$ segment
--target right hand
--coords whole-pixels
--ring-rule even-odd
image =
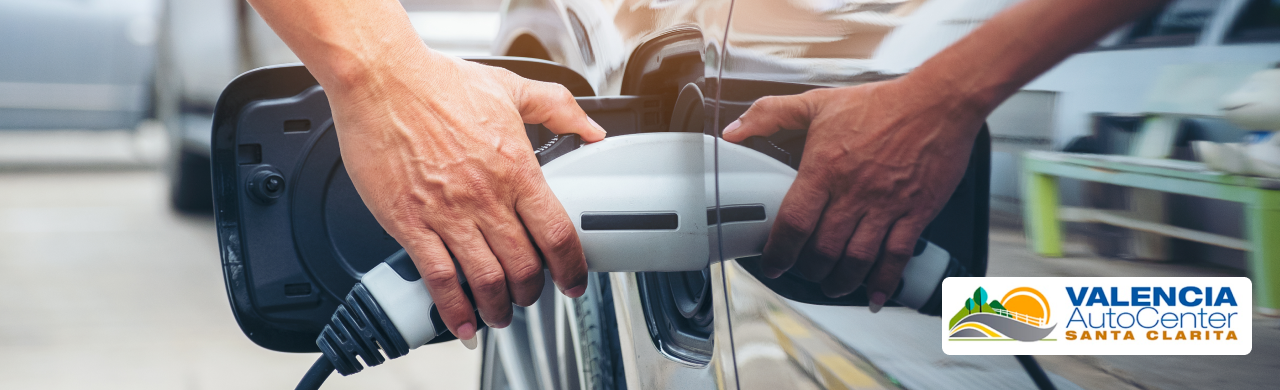
[[[585,115],[568,91],[560,85],[524,79],[508,71],[461,60],[426,50],[369,62],[356,83],[328,90],[344,163],[363,201],[386,231],[404,247],[414,261],[449,330],[460,339],[473,339],[477,329],[472,306],[459,286],[459,270],[466,277],[483,321],[498,329],[510,324],[513,303],[524,306],[533,304],[542,292],[544,264],[565,296],[582,296],[587,283],[585,258],[573,223],[546,183],[524,130],[524,124],[542,124],[557,134],[576,133],[589,143],[603,139],[606,132]]]
[[[782,129],[808,129],[804,155],[795,180],[782,202],[760,260],[765,275],[774,279],[792,268],[802,277],[820,283],[823,292],[830,297],[844,296],[865,284],[871,310],[876,313],[895,292],[920,234],[944,206],[963,177],[974,141],[989,110],[948,86],[908,75],[898,79],[842,88],[816,89],[798,95],[765,97],[755,102],[742,117],[728,126],[722,136],[729,142],[741,142],[750,136],[768,136]]]

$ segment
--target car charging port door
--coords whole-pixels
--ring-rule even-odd
[[[225,88],[215,109],[211,153],[216,221],[225,282],[238,324],[249,339],[268,349],[289,352],[316,352],[315,340],[342,298],[363,274],[401,247],[381,228],[361,200],[343,166],[327,97],[313,77],[300,64],[257,69],[241,75]],[[502,67],[526,78],[565,85],[589,116],[607,130],[610,137],[664,130],[662,96],[593,97],[592,87],[574,71],[546,61],[500,57],[471,59],[488,65]],[[576,137],[558,137],[540,125],[526,125],[526,134],[541,163],[548,164],[583,145]],[[667,222],[661,216],[641,218],[645,224],[661,225]],[[594,222],[606,227],[619,221],[597,215]]]

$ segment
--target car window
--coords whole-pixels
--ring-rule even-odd
[[[1135,22],[1114,48],[1167,47],[1192,45],[1196,43],[1200,35],[1211,19],[1215,11],[1219,6],[1222,0],[1176,0],[1157,11]]]
[[[1280,0],[1252,0],[1243,8],[1232,25],[1225,38],[1223,43],[1279,42],[1280,42]]]

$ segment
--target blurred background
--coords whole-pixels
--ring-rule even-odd
[[[229,0],[0,0],[0,297],[0,388],[289,388],[315,357],[277,353],[258,348],[240,333],[225,297],[211,210],[208,148],[213,107],[223,87],[238,74],[256,67],[298,61],[246,3]],[[1085,212],[1055,214],[1065,225],[1061,259],[1030,250],[1023,226],[1023,152],[1054,151],[1195,161],[1193,141],[1239,142],[1255,130],[1225,121],[1220,100],[1280,61],[1280,0],[1175,0],[1168,6],[1116,31],[1027,86],[990,117],[993,140],[991,276],[1249,276],[1245,207],[1241,203],[1060,179],[1061,203],[1073,210],[1110,210],[1122,220]],[[1087,388],[1204,388],[1229,378],[1242,385],[1265,388],[1280,365],[1280,322],[1269,312],[1257,314],[1252,357],[1045,357],[1046,368]],[[904,73],[1016,0],[929,0],[904,19],[871,57],[870,70]],[[433,48],[458,55],[487,55],[499,27],[499,1],[403,0],[420,37]],[[447,342],[402,359],[409,361],[348,378],[334,377],[325,388],[474,388],[479,376],[479,353]],[[849,323],[845,313],[814,307],[801,309],[820,322]],[[1191,374],[1209,366],[1216,372]]]

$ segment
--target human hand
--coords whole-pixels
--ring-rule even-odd
[[[469,283],[482,319],[497,329],[510,324],[513,302],[524,307],[534,303],[542,291],[544,264],[563,293],[574,298],[584,293],[587,281],[585,258],[571,220],[546,183],[524,130],[524,123],[542,124],[557,134],[576,133],[589,142],[602,140],[606,132],[585,115],[568,91],[560,85],[527,80],[505,70],[451,58],[428,49],[374,62],[360,72],[358,82],[327,88],[345,167],[366,205],[386,231],[404,247],[414,261],[446,325],[459,339],[472,340],[477,330],[472,305],[460,288],[458,267]]]
[[[899,79],[842,88],[812,90],[799,95],[760,98],[741,118],[726,127],[722,137],[729,142],[741,142],[751,136],[767,136],[781,129],[808,129],[805,151],[795,181],[784,198],[762,255],[761,266],[767,276],[776,278],[793,266],[800,276],[819,283],[824,293],[832,297],[847,295],[865,282],[872,312],[878,311],[895,290],[920,234],[942,208],[963,177],[973,143],[987,113],[987,108],[962,97],[946,93],[946,88],[912,80],[910,75]]]

